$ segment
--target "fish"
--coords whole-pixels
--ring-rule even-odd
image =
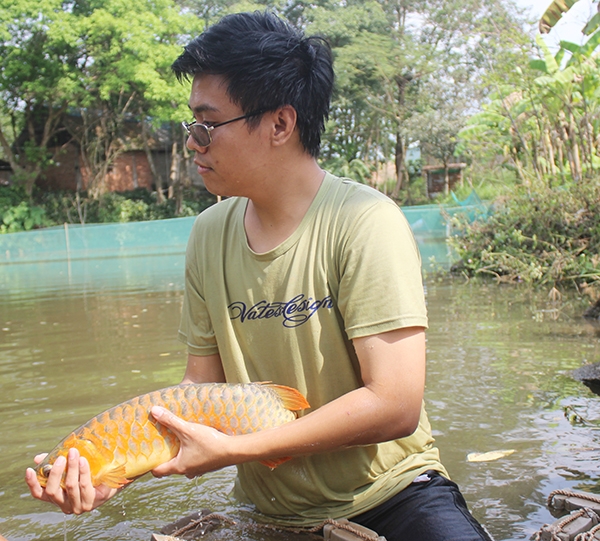
[[[228,435],[240,435],[280,426],[295,419],[298,411],[311,407],[305,398],[297,389],[268,382],[256,382],[243,384],[210,383],[198,384],[180,384],[141,395],[117,405],[97,415],[65,437],[35,468],[37,478],[41,486],[45,487],[52,465],[59,456],[67,456],[68,449],[75,448],[89,462],[93,487],[104,485],[114,488],[121,488],[163,463],[177,455],[181,444],[173,432],[156,421],[149,412],[153,406],[162,406],[184,420],[210,426]],[[292,457],[283,457],[259,461],[272,470]],[[66,470],[62,478],[61,485],[64,489]]]

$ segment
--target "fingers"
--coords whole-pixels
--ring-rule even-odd
[[[160,478],[171,475],[176,474],[183,474],[183,470],[178,466],[179,461],[177,456],[172,459],[154,468],[151,472],[154,477]]]
[[[37,499],[43,499],[44,490],[39,483],[35,470],[32,468],[27,468],[26,472],[25,477],[26,482],[30,490],[31,495]]]
[[[47,501],[57,505],[64,514],[80,514],[93,508],[95,490],[92,485],[88,461],[80,457],[78,449],[69,449],[67,457],[59,456],[54,462],[47,478],[45,487],[41,487],[35,471],[29,467],[26,472],[26,481],[30,489],[32,496],[43,501]]]
[[[34,457],[34,461],[37,465],[38,464],[46,457],[48,453],[41,453],[43,454],[39,454]]]
[[[79,514],[90,511],[102,504],[112,497],[119,491],[115,488],[110,488],[102,485],[94,487],[89,463],[86,458],[82,457],[77,449],[73,448],[68,451],[67,457],[59,456],[54,462],[47,478],[45,488],[40,485],[35,470],[31,468],[26,469],[25,479],[32,496],[37,499],[55,504],[66,514]]]
[[[69,501],[67,500],[66,495],[61,486],[62,477],[67,467],[67,459],[63,456],[59,456],[54,462],[46,481],[46,486],[43,491],[41,499],[55,504],[66,514],[70,514],[73,512]]]
[[[96,490],[92,483],[90,466],[88,460],[80,456],[79,461],[79,478],[81,499],[82,511],[89,511],[93,509],[96,501]]]
[[[72,513],[79,514],[84,511],[81,506],[80,481],[79,461],[80,457],[78,450],[74,448],[68,450],[67,461],[67,469],[65,477],[64,486],[67,497],[71,503]]]

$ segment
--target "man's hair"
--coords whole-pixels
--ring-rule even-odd
[[[306,151],[314,157],[318,156],[321,138],[328,117],[334,77],[331,49],[324,39],[314,36],[308,37],[271,13],[258,11],[251,13],[239,13],[226,16],[189,43],[171,66],[178,80],[188,79],[197,74],[221,75],[226,79],[228,97],[246,113],[272,111],[289,104],[296,110],[300,141]],[[257,125],[260,117],[249,119],[250,126]]]

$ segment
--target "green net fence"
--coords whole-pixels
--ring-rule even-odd
[[[181,218],[141,222],[77,225],[67,223],[63,226],[38,230],[0,235],[0,264],[87,259],[96,258],[183,254],[195,217]],[[487,213],[487,205],[472,197],[466,205],[464,201],[454,206],[429,205],[408,207],[402,209],[418,240],[447,237],[451,227],[451,218],[458,213],[462,213],[472,220]]]
[[[186,217],[173,219],[141,222],[77,225],[67,223],[63,226],[32,231],[0,235],[0,264],[78,259],[159,255],[183,253],[194,221],[196,217]]]

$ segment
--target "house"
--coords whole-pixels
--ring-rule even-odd
[[[177,157],[181,158],[181,150],[186,141],[179,125],[169,125],[149,131],[146,150],[143,139],[141,123],[132,117],[126,120],[120,127],[118,143],[122,148],[107,169],[103,185],[105,191],[126,191],[138,188],[145,188],[153,192],[158,188],[153,170],[160,179],[160,185],[165,189],[169,186],[172,175],[173,145],[177,139]],[[64,117],[62,126],[53,139],[49,148],[52,158],[51,164],[45,169],[37,180],[36,185],[44,190],[52,191],[57,190],[84,191],[90,188],[94,174],[91,167],[86,162],[76,138],[71,134],[82,134],[83,121],[80,115],[69,114]],[[182,178],[190,181],[193,185],[204,187],[203,182],[190,157],[185,168],[177,167],[177,174]],[[0,184],[9,184],[12,172],[9,164],[0,161]],[[23,131],[16,144],[21,148],[29,136]]]
[[[462,183],[463,179],[463,171],[467,164],[465,163],[452,163],[444,167],[444,165],[426,165],[422,167],[422,172],[426,179],[427,195],[430,199],[437,194],[448,194],[453,189],[456,184]]]
[[[160,185],[165,189],[169,186],[172,173],[173,147],[174,137],[178,138],[178,149],[180,153],[185,140],[179,126],[175,126],[175,136],[169,125],[150,131],[148,138],[148,150],[144,149],[141,123],[134,119],[129,119],[123,125],[120,141],[124,148],[108,168],[104,181],[104,190],[121,192],[143,187],[154,192],[157,188],[152,168],[160,178]],[[93,179],[91,169],[86,164],[76,141],[72,138],[51,149],[54,156],[53,164],[48,167],[36,184],[46,190],[85,190],[89,188]],[[178,173],[190,180],[193,185],[205,186],[190,157],[185,170]],[[65,124],[69,133],[75,133],[81,121],[78,117],[71,116],[66,119]]]

